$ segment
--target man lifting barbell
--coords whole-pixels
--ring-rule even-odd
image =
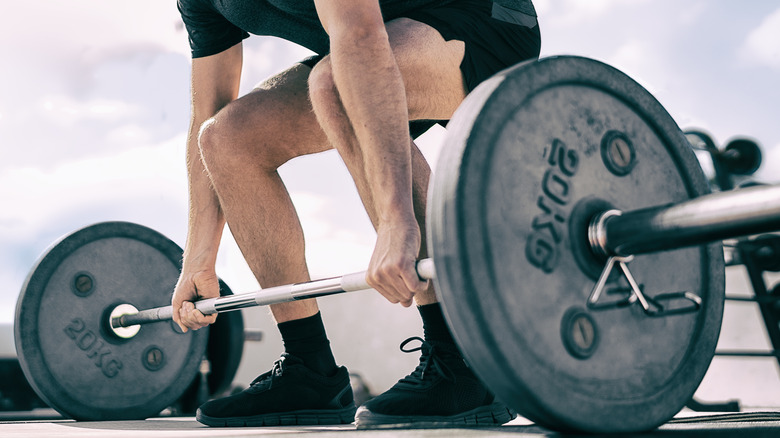
[[[780,230],[780,185],[748,188],[709,194],[709,185],[686,137],[658,101],[631,78],[602,62],[574,56],[559,56],[519,64],[494,75],[466,98],[452,118],[429,196],[426,223],[430,257],[416,262],[419,278],[434,280],[451,332],[470,367],[492,393],[529,420],[549,429],[595,433],[630,433],[650,430],[668,421],[691,400],[715,353],[724,304],[724,255],[720,240]],[[20,366],[38,395],[61,414],[79,420],[146,419],[178,401],[192,384],[204,354],[216,365],[231,360],[210,347],[218,325],[185,333],[171,320],[174,313],[166,292],[174,289],[182,270],[182,248],[152,229],[125,222],[105,222],[83,228],[61,238],[38,259],[22,287],[15,313],[14,336]],[[233,295],[222,282],[224,296],[198,300],[194,307],[206,315],[368,289],[366,271],[338,277],[284,285]],[[459,388],[474,377],[456,374],[439,350],[424,353],[420,367],[405,383],[427,381],[422,389]],[[345,421],[337,408],[330,417],[260,415],[237,423]],[[303,367],[283,363],[251,393],[291,385],[290,370]],[[422,311],[429,345],[435,328],[425,307]],[[456,387],[440,380],[442,374],[459,379]],[[414,425],[439,421],[428,417]],[[460,416],[466,425],[477,418]]]
[[[409,306],[416,301],[423,319],[424,333],[420,363],[412,373],[357,411],[357,427],[399,424],[500,424],[512,418],[511,411],[492,396],[467,367],[446,325],[431,286],[419,279],[413,265],[418,255],[425,256],[424,217],[429,167],[410,137],[409,120],[447,120],[470,90],[497,71],[540,54],[540,34],[531,0],[379,1],[318,0],[304,5],[294,2],[240,2],[227,6],[206,1],[180,0],[179,4],[192,46],[192,116],[187,150],[190,190],[190,219],[182,272],[172,300],[173,318],[184,329],[199,329],[216,320],[194,309],[193,301],[219,296],[214,264],[222,230],[227,222],[259,284],[266,287],[309,280],[300,223],[276,168],[294,157],[336,148],[346,163],[378,235],[366,280],[391,302]],[[286,349],[271,371],[259,376],[248,389],[236,395],[209,402],[199,409],[198,420],[212,426],[280,424],[282,416],[288,422],[350,423],[355,411],[346,368],[336,366],[315,300],[271,305]],[[264,82],[247,95],[237,99],[242,58],[241,42],[250,33],[279,36],[307,47],[319,54]]]

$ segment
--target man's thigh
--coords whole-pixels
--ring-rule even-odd
[[[410,119],[447,120],[465,97],[468,91],[459,67],[464,57],[465,47],[463,41],[455,40],[445,41],[437,30],[426,24],[407,18],[400,18],[387,23],[387,29],[392,49],[404,80]]]
[[[411,115],[415,118],[429,118],[444,119],[448,118],[466,94],[487,78],[498,72],[519,62],[539,57],[541,42],[536,17],[513,11],[505,12],[518,15],[495,18],[491,2],[482,0],[457,0],[444,6],[418,10],[409,13],[403,18],[392,21],[387,26],[393,48],[406,83]]]

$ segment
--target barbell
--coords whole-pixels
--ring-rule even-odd
[[[777,207],[764,205],[767,200],[780,200],[780,185],[763,187],[754,187],[735,191],[712,194],[674,205],[647,208],[625,213],[613,209],[600,212],[592,217],[587,230],[588,248],[594,258],[602,257],[605,261],[604,280],[611,271],[606,269],[611,266],[608,256],[617,261],[628,261],[635,255],[699,245],[729,238],[774,231],[780,228],[780,220]],[[341,276],[266,288],[251,292],[195,301],[195,308],[207,315],[229,312],[249,307],[262,306],[371,289],[366,280],[366,272],[362,271]],[[129,304],[123,303],[112,309],[106,322],[110,330],[119,338],[133,338],[143,324],[172,320],[172,305],[140,310]],[[424,280],[436,280],[436,272],[432,257],[416,261],[417,275]],[[632,299],[646,299],[639,287],[632,295]],[[690,299],[699,307],[701,303],[698,297]],[[664,307],[656,302],[659,311]]]
[[[617,69],[587,58],[564,56],[522,63],[489,79],[470,94],[452,118],[428,198],[428,240],[432,258],[417,262],[419,277],[433,280],[452,333],[471,367],[497,396],[530,420],[556,430],[596,432],[632,432],[652,429],[672,418],[694,394],[713,357],[722,319],[724,278],[722,239],[780,230],[780,186],[766,186],[712,194],[688,142],[673,120],[651,94]],[[17,306],[15,336],[21,365],[39,395],[62,414],[79,419],[144,418],[155,414],[178,396],[195,375],[205,344],[205,330],[182,333],[171,320],[170,296],[180,271],[181,248],[147,227],[126,223],[103,223],[82,229],[62,239],[41,257],[24,284]],[[195,306],[207,314],[366,289],[365,272],[199,301]]]

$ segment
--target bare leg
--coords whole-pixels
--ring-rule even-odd
[[[388,33],[395,58],[404,81],[410,119],[448,119],[466,95],[465,88],[459,67],[464,51],[463,43],[459,41],[445,42],[438,32],[426,25],[409,19],[400,19],[388,24]],[[311,98],[317,117],[332,144],[336,147],[349,168],[365,206],[376,227],[378,220],[373,195],[366,177],[363,155],[353,126],[359,122],[350,120],[345,111],[334,79],[330,58],[326,58],[316,66],[310,78]],[[430,168],[417,147],[409,140],[413,180],[412,186],[414,213],[423,236],[425,236],[425,214],[427,190],[430,174]],[[419,306],[437,301],[433,289],[429,287],[426,291],[415,295],[415,301]],[[424,238],[420,251],[420,257],[428,256]],[[376,117],[383,117],[381,105],[376,110]]]
[[[307,66],[298,65],[265,82],[251,93],[231,103],[202,126],[200,137],[200,145],[202,157],[223,209],[229,226],[248,264],[262,287],[308,281],[309,275],[305,260],[303,232],[296,212],[286,189],[276,169],[290,159],[302,155],[326,150],[330,147],[314,116],[308,99],[307,80],[310,70]],[[318,310],[316,299],[271,305],[271,310],[278,323],[314,315]]]

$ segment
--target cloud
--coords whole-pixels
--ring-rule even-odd
[[[679,3],[675,4],[675,7],[679,8],[674,15],[679,24],[692,25],[696,24],[701,19],[708,9],[708,2],[704,1],[697,1],[692,3],[691,2]]]
[[[38,3],[18,2],[6,8],[0,16],[0,37],[4,65],[14,67],[0,69],[0,112],[4,115],[0,123],[5,126],[3,146],[10,145],[9,150],[24,153],[22,145],[60,144],[65,139],[82,134],[87,138],[79,142],[97,144],[93,133],[97,127],[82,122],[115,123],[120,116],[149,119],[176,114],[170,107],[171,101],[186,114],[188,103],[189,55],[186,36],[175,3],[150,0],[126,3],[73,0],[66,2],[44,0]],[[120,106],[136,108],[132,115],[118,110]],[[112,100],[114,119],[110,118],[106,104]],[[64,124],[71,129],[81,127],[85,130],[59,131]],[[175,134],[169,131],[155,138],[161,140]],[[187,116],[175,122],[186,127]],[[62,144],[62,148],[70,148],[71,144]],[[47,129],[41,129],[43,120]]]
[[[282,39],[270,37],[251,37],[243,41],[243,62],[241,94],[248,92],[262,81],[276,74],[302,60],[314,54],[306,48]]]
[[[186,179],[183,152],[185,139],[182,134],[160,145],[139,147],[104,157],[89,157],[62,163],[50,170],[34,167],[9,168],[0,173],[0,187],[13,189],[0,192],[0,203],[19,207],[0,210],[0,222],[6,225],[0,231],[0,240],[24,240],[34,236],[38,230],[46,227],[64,212],[70,212],[115,202],[130,198],[170,198],[178,200],[186,196]]]
[[[75,123],[93,121],[101,123],[114,123],[124,119],[136,117],[141,113],[141,108],[124,100],[119,100],[100,98],[85,101],[75,99],[71,96],[65,95],[46,96],[42,101],[38,102],[38,106],[41,116],[41,122],[70,129]]]
[[[0,134],[3,138],[4,158],[0,163],[0,168],[27,166],[45,166],[87,155],[106,155],[137,146],[162,142],[187,129],[189,105],[189,64],[182,55],[151,54],[111,60],[88,68],[86,78],[78,75],[68,78],[64,75],[54,75],[51,80],[44,80],[34,75],[29,79],[36,86],[12,88],[6,91],[0,102]],[[8,83],[11,79],[5,78],[4,70],[0,75],[0,79]],[[75,58],[70,64],[77,65],[81,62]]]
[[[652,56],[654,52],[652,46],[646,42],[636,39],[631,39],[620,45],[608,59],[608,63],[613,66],[620,69],[635,79],[642,71],[646,73],[660,61]]]
[[[22,52],[29,50],[47,49],[51,56],[64,59],[75,56],[97,62],[102,56],[113,54],[120,48],[152,46],[165,51],[188,54],[187,37],[174,1],[141,0],[132,2],[108,2],[89,0],[70,0],[66,2],[55,0],[44,0],[37,2],[16,2],[5,8],[0,20],[0,38],[4,41],[14,40],[15,51]],[[37,57],[31,56],[31,61]]]
[[[765,17],[758,27],[753,30],[747,37],[744,42],[742,47],[743,57],[749,62],[759,65],[764,65],[772,68],[776,70],[780,70],[780,32],[780,9],[777,10]]]

